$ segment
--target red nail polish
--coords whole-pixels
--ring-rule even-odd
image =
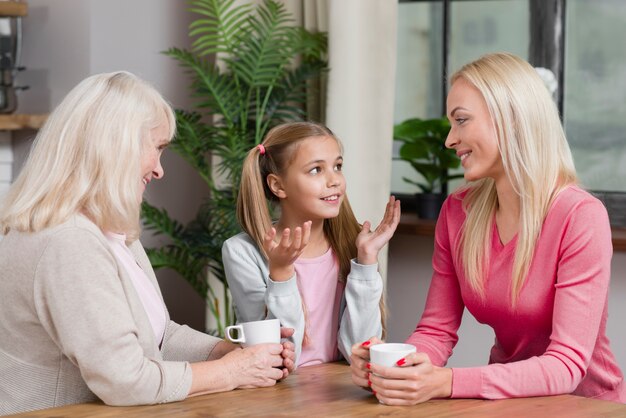
[[[369,379],[368,381],[368,386],[370,386],[371,388],[372,383]]]
[[[374,390],[372,390],[373,395],[376,395],[377,392]]]
[[[366,347],[370,345],[371,343],[370,341],[366,341],[362,343],[362,347]]]
[[[400,358],[402,359],[398,360],[396,364],[399,366],[401,366],[406,363],[406,362],[405,358]]]
[[[367,369],[371,369],[371,364],[370,363],[366,363],[366,367]]]

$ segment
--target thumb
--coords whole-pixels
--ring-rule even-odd
[[[361,230],[360,234],[366,234],[370,232],[371,224],[369,221],[365,221],[362,226],[362,230]]]

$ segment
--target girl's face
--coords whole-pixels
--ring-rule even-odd
[[[148,184],[154,178],[159,179],[163,177],[164,173],[160,160],[163,151],[169,144],[169,131],[166,123],[161,123],[158,127],[150,130],[149,137],[141,158],[141,174],[138,200],[141,202],[143,194]]]
[[[342,168],[343,159],[339,145],[333,137],[312,137],[302,141],[297,145],[289,165],[281,176],[273,175],[268,176],[268,184],[270,188],[280,200],[282,216],[299,223],[309,220],[316,220],[332,218],[338,216],[340,207],[344,198],[346,186]]]
[[[496,131],[486,103],[480,91],[471,84],[462,78],[458,78],[453,84],[447,98],[447,115],[451,123],[451,128],[445,143],[446,147],[455,149],[457,154],[461,159],[461,163],[464,169],[464,177],[468,182],[490,177],[497,181],[505,175],[501,157],[498,147]]]

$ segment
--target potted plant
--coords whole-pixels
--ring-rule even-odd
[[[421,176],[422,180],[413,180],[403,176],[404,181],[418,187],[422,193],[416,193],[418,217],[426,219],[437,219],[442,204],[446,196],[443,190],[442,186],[447,184],[449,180],[463,177],[462,174],[449,174],[448,170],[460,167],[460,161],[454,150],[445,147],[445,142],[450,128],[450,124],[447,118],[424,119],[414,118],[406,120],[394,126],[394,140],[402,143],[399,154],[395,159],[408,162]]]
[[[143,203],[142,218],[146,227],[169,238],[171,244],[146,250],[154,269],[167,267],[176,271],[203,297],[216,320],[216,327],[209,332],[223,337],[224,328],[235,321],[222,262],[221,250],[222,242],[240,231],[235,214],[237,194],[243,161],[248,151],[260,142],[270,128],[282,122],[304,119],[308,82],[327,70],[326,52],[328,39],[325,33],[312,33],[293,25],[291,17],[282,3],[272,0],[241,5],[233,0],[190,0],[188,5],[199,16],[190,24],[189,35],[193,38],[192,51],[172,48],[164,52],[178,61],[191,76],[191,94],[197,98],[194,111],[176,110],[177,134],[171,148],[185,159],[209,185],[210,195],[198,211],[195,219],[185,225],[171,218],[165,210]],[[218,295],[209,282],[209,272],[223,285],[223,292]]]

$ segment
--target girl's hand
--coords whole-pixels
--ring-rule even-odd
[[[282,232],[280,241],[278,243],[274,241],[276,234],[276,229],[272,227],[268,232],[264,238],[263,246],[268,258],[269,264],[270,278],[274,281],[287,281],[293,276],[294,272],[293,264],[302,253],[309,241],[312,221],[307,221],[301,227],[297,227],[292,234],[289,228],[285,228]]]
[[[357,262],[364,265],[371,264],[376,264],[378,255],[381,248],[386,245],[393,235],[400,220],[400,201],[397,201],[394,196],[391,196],[386,206],[384,217],[374,231],[370,231],[370,221],[365,221],[361,231],[357,237],[356,242],[358,253],[357,258]]]
[[[385,367],[370,363],[370,373],[369,377],[371,389],[380,402],[387,405],[413,405],[427,401],[433,398],[446,398],[451,396],[452,388],[452,369],[441,367],[433,366],[428,356],[424,353],[413,353],[398,362],[401,367]]]
[[[282,343],[283,347],[283,350],[281,354],[283,358],[283,379],[287,377],[291,373],[295,370],[295,346],[292,342],[286,341]],[[281,338],[287,338],[293,335],[295,331],[293,328],[289,328],[281,327]]]
[[[350,365],[353,382],[357,385],[369,389],[369,374],[370,370],[366,367],[370,360],[369,353],[369,348],[373,345],[379,344],[385,342],[375,337],[373,337],[364,342],[354,344],[351,349]]]

